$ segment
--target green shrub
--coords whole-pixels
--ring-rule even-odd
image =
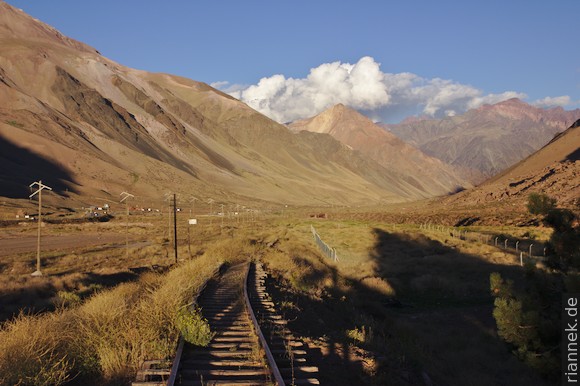
[[[211,332],[209,324],[206,319],[203,318],[199,310],[186,307],[178,311],[176,319],[176,324],[185,341],[198,346],[207,346],[215,334],[216,333]]]
[[[59,306],[68,307],[77,305],[81,303],[81,299],[79,295],[73,292],[67,291],[58,291],[57,296],[57,298],[54,305]]]
[[[545,194],[539,193],[531,193],[528,197],[528,202],[527,207],[530,213],[537,215],[544,215],[548,214],[551,210],[555,208],[556,204],[556,199],[550,197]]]

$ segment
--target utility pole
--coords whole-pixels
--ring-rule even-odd
[[[176,216],[177,214],[176,199],[176,195],[174,192],[173,197],[173,203],[174,223],[174,245],[175,261],[176,265],[178,261],[177,240],[177,220]]]
[[[169,243],[171,239],[171,205],[172,207],[171,201],[171,197],[172,193],[169,192],[164,194],[164,199],[168,204],[168,218],[167,237],[167,242]],[[168,257],[168,253],[167,251],[167,255]]]
[[[132,198],[135,196],[125,191],[120,194],[122,197],[120,201],[120,203],[121,203],[125,202],[126,210],[126,258],[128,259],[129,256],[128,251],[128,231],[129,215],[128,198]]]
[[[46,185],[42,184],[41,180],[37,181],[39,182],[34,182],[28,186],[31,188],[36,185],[39,186],[37,190],[28,197],[31,198],[37,194],[39,198],[38,205],[38,220],[37,243],[37,258],[36,271],[31,274],[33,276],[42,276],[40,258],[40,253],[41,231],[41,224],[42,196],[42,190],[45,189],[52,190],[52,188]]]
[[[194,215],[195,213],[195,201],[199,199],[197,198],[192,195],[191,195],[189,200],[192,204],[192,209],[190,213],[190,215]]]
[[[210,198],[207,202],[210,204],[210,224],[212,224],[213,219],[212,219],[213,205],[214,200]]]
[[[188,232],[188,249],[190,258],[192,258],[191,249],[191,244],[190,229],[191,227],[190,220],[188,220],[188,224],[187,228]],[[190,215],[189,219],[193,219],[193,216],[195,212],[195,201],[199,199],[195,198],[192,194],[189,201],[192,203],[192,209],[190,209]]]

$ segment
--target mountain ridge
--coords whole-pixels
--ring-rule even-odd
[[[316,205],[321,202],[346,204],[407,201],[429,195],[390,170],[325,134],[294,133],[235,99],[203,83],[172,75],[131,69],[106,58],[93,48],[66,37],[55,30],[4,3],[0,3],[0,42],[3,48],[0,55],[0,136],[13,158],[20,162],[19,175],[7,168],[0,174],[1,186],[12,180],[25,187],[34,179],[41,179],[50,186],[50,177],[28,159],[31,153],[43,159],[41,163],[59,174],[60,195],[106,196],[114,200],[118,192],[127,190],[144,197],[160,197],[169,190],[227,201],[256,201]],[[27,196],[21,188],[9,193],[19,197]]]
[[[381,124],[382,127],[431,156],[436,157],[450,164],[478,170],[488,178],[502,171],[541,148],[558,133],[564,130],[580,117],[580,109],[568,111],[561,108],[544,109],[532,106],[516,98],[514,98],[491,105],[484,105],[460,115],[439,119],[430,119],[406,121],[399,124]]]
[[[424,154],[419,150],[406,143],[394,135],[383,130],[368,118],[354,110],[342,104],[337,104],[319,114],[314,117],[294,122],[288,125],[293,130],[298,132],[303,130],[330,134],[341,142],[362,153],[386,167],[390,167],[396,170],[407,179],[410,183],[427,191],[432,195],[443,195],[471,185],[459,175],[457,171],[440,161]]]
[[[556,199],[561,206],[577,207],[580,203],[580,119],[567,129],[559,134],[543,147],[519,162],[473,189],[459,193],[454,197],[450,197],[445,201],[457,204],[473,204],[477,205],[494,202],[503,202],[523,204],[527,199],[528,195],[533,192],[546,194]]]

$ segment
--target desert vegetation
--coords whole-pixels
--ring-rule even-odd
[[[495,298],[493,315],[496,320],[500,337],[508,343],[516,357],[551,380],[557,380],[560,375],[561,349],[561,317],[564,306],[562,302],[562,293],[576,293],[580,288],[580,277],[577,272],[580,267],[580,228],[576,214],[568,209],[557,208],[556,200],[544,194],[533,193],[529,197],[527,208],[530,212],[541,217],[544,224],[554,229],[548,244],[550,252],[542,265],[526,264],[524,277],[517,281],[507,279],[496,271],[490,275],[491,291]]]
[[[500,326],[493,318],[495,293],[490,293],[489,277],[495,275],[504,282],[523,283],[528,272],[514,251],[470,235],[500,235],[511,240],[533,239],[537,243],[555,239],[553,228],[545,226],[502,226],[426,227],[414,221],[394,223],[364,219],[344,220],[338,212],[324,219],[311,219],[305,210],[284,211],[252,222],[232,220],[206,222],[188,232],[183,226],[178,229],[180,262],[174,265],[167,217],[131,218],[129,230],[131,243],[127,260],[123,242],[95,252],[89,248],[48,252],[43,268],[48,274],[34,282],[28,276],[34,256],[28,253],[11,256],[3,272],[23,288],[33,288],[40,283],[50,295],[45,303],[15,317],[7,315],[0,334],[6,343],[0,352],[0,374],[6,374],[6,381],[27,384],[87,384],[91,378],[98,384],[122,384],[131,381],[140,362],[145,359],[170,358],[180,332],[199,344],[205,344],[212,334],[197,311],[183,308],[191,302],[203,281],[215,273],[220,264],[260,259],[272,274],[269,288],[294,333],[304,338],[311,348],[320,353],[321,379],[332,384],[402,384],[431,382],[435,384],[543,384],[545,380],[510,352]],[[124,219],[113,219],[110,223],[67,226],[51,225],[46,233],[72,233],[103,228],[124,230]],[[337,250],[339,261],[331,261],[318,250],[310,230],[312,224],[325,242]],[[25,294],[33,299],[44,290],[35,289]],[[13,291],[14,308],[26,302],[17,302],[17,291]],[[107,271],[112,282],[102,282]]]
[[[87,246],[42,252],[43,277],[30,277],[30,268],[34,267],[35,254],[31,252],[9,255],[4,260],[0,295],[4,322],[0,330],[0,384],[43,385],[127,384],[133,379],[140,362],[149,359],[171,359],[180,333],[189,343],[207,345],[213,333],[192,301],[203,283],[218,272],[220,265],[246,261],[256,255],[258,245],[247,234],[225,223],[204,224],[188,234],[185,227],[179,227],[179,262],[175,265],[169,239],[166,216],[141,217],[131,218],[129,254],[126,254],[124,242],[106,243],[97,248]],[[43,232],[48,235],[58,234],[73,235],[96,231],[106,236],[116,229],[124,231],[125,219],[115,219],[108,223],[99,223],[46,226]],[[4,228],[15,235],[30,232],[24,226]]]
[[[280,226],[265,239],[271,247],[265,249],[263,259],[275,278],[270,285],[278,291],[280,303],[293,328],[311,339],[312,344],[337,362],[321,372],[333,376],[326,380],[333,384],[422,384],[427,379],[435,384],[544,384],[542,378],[513,357],[498,335],[493,317],[493,298],[489,291],[489,274],[497,271],[509,278],[519,278],[525,274],[515,254],[493,245],[454,237],[439,230],[422,229],[419,224],[389,224],[373,222],[320,220],[314,221],[280,221]],[[317,250],[310,232],[312,223],[325,242],[337,249],[339,262],[332,262]],[[505,227],[500,230],[504,234],[516,233],[520,235],[526,230]]]
[[[147,273],[134,282],[121,284],[110,290],[97,292],[81,303],[79,299],[64,301],[55,311],[38,315],[21,315],[5,323],[0,333],[3,344],[0,354],[0,370],[2,384],[54,385],[69,382],[76,384],[86,384],[96,377],[98,384],[117,384],[132,378],[141,360],[153,358],[167,358],[172,356],[180,329],[188,330],[190,325],[198,326],[200,331],[209,336],[209,330],[200,319],[197,312],[183,312],[204,281],[215,273],[220,261],[207,256],[183,264],[170,270],[167,274]],[[207,339],[197,336],[198,341],[207,343]]]

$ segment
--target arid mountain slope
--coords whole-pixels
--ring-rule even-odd
[[[485,105],[461,115],[438,120],[427,119],[421,120],[416,119],[398,124],[381,125],[395,135],[422,150],[427,154],[438,158],[450,164],[479,170],[487,177],[493,176],[526,157],[550,141],[554,136],[567,128],[580,117],[580,110],[566,111],[561,108],[545,109],[534,107],[515,98],[493,105]]]
[[[423,197],[446,194],[470,184],[461,178],[453,168],[445,164],[438,159],[427,156],[419,150],[407,144],[392,134],[379,127],[366,117],[342,104],[339,104],[311,118],[294,122],[288,126],[295,131],[306,131],[329,134],[340,141],[376,161],[383,166],[394,171],[399,174],[399,178],[423,193]]]
[[[27,184],[39,179],[52,186],[61,194],[117,198],[120,192],[126,190],[144,197],[162,197],[163,192],[172,191],[229,202],[260,201],[302,204],[380,202],[406,201],[431,194],[326,134],[294,133],[236,100],[202,83],[166,74],[155,74],[124,67],[102,56],[93,48],[64,36],[51,27],[0,1],[0,166],[0,196],[27,197]]]
[[[541,149],[502,173],[471,190],[460,193],[448,199],[453,202],[464,204],[479,204],[500,201],[515,203],[523,203],[531,192],[545,193],[557,199],[560,204],[566,206],[577,206],[580,202],[580,119],[575,124],[559,135]]]

